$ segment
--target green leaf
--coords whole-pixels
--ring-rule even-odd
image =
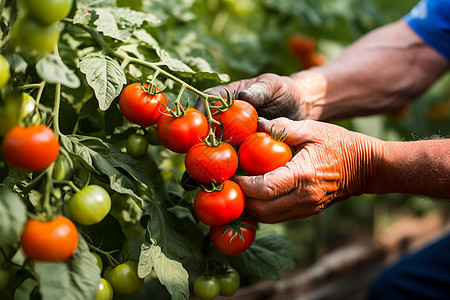
[[[146,243],[141,244],[141,251],[139,260],[138,271],[139,277],[143,278],[148,275],[154,270],[159,280],[167,289],[171,296],[171,300],[178,300],[189,299],[189,274],[183,266],[181,262],[169,258],[161,251],[161,247],[154,244]]]
[[[293,259],[294,249],[293,243],[289,239],[279,236],[275,231],[271,231],[262,235],[258,235],[254,242],[249,249],[238,255],[228,257],[232,265],[240,266],[240,271],[251,276],[263,278],[267,278],[273,280],[279,280],[280,278],[279,269],[290,269],[294,267],[295,263]]]
[[[118,8],[110,9],[104,8],[106,9],[96,9],[94,13],[98,15],[98,19],[93,24],[97,26],[97,30],[101,32],[105,35],[120,40],[126,43],[136,28],[139,28],[145,22],[146,22],[152,25],[157,25],[161,23],[161,20],[155,15],[148,13],[134,11],[127,8]]]
[[[124,84],[126,84],[126,78],[123,70],[116,60],[99,52],[90,53],[83,57],[78,65],[82,73],[86,74],[86,78],[89,85],[93,88],[101,110],[107,110],[113,101],[120,93]]]
[[[35,270],[37,274],[40,287],[40,292],[43,300],[52,300],[56,299],[75,300],[95,299],[100,283],[100,272],[95,259],[90,252],[87,244],[83,238],[79,235],[79,243],[77,249],[71,259],[66,263],[35,262]]]
[[[180,219],[160,205],[149,201],[146,208],[146,214],[151,215],[148,225],[148,229],[150,237],[157,242],[158,246],[160,246],[167,257],[182,259],[193,255],[192,242],[187,231],[183,232],[184,226]]]
[[[60,56],[54,54],[50,54],[45,56],[37,62],[36,66],[36,70],[41,79],[49,83],[54,84],[59,83],[73,89],[77,89],[80,85],[80,81],[75,72],[67,67],[63,62]]]
[[[99,174],[108,176],[110,182],[110,186],[113,190],[122,194],[127,194],[133,197],[138,205],[142,208],[143,199],[134,192],[139,190],[139,184],[142,183],[149,187],[154,187],[153,181],[157,180],[155,170],[157,170],[156,164],[150,159],[146,160],[147,164],[143,165],[126,154],[121,152],[118,148],[110,144],[103,142],[100,138],[76,135],[60,136],[60,141],[70,154],[74,155],[81,163],[91,171],[97,172]],[[143,169],[148,166],[149,174]]]
[[[0,248],[10,244],[14,242],[19,238],[22,231],[27,218],[26,206],[17,194],[3,187],[0,187]]]

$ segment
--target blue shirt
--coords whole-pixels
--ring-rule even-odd
[[[411,10],[412,11],[403,18],[411,27],[423,40],[437,51],[450,60],[450,0],[422,0]]]

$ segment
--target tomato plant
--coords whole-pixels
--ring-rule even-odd
[[[4,137],[2,145],[4,155],[7,161],[14,167],[31,171],[42,170],[48,167],[51,163],[55,161],[59,154],[59,143],[57,137],[51,129],[43,125],[26,127],[18,126],[11,129]]]
[[[3,89],[3,88],[9,80],[10,78],[10,68],[9,64],[7,60],[4,56],[0,54],[0,90]]]
[[[245,200],[243,192],[239,186],[234,182],[230,180],[225,180],[220,190],[211,192],[203,190],[198,193],[195,197],[194,206],[195,213],[199,220],[205,224],[211,226],[218,226],[235,220],[243,213],[245,205]]]
[[[223,112],[219,112],[214,115],[215,120],[221,123],[223,130],[223,132],[218,124],[214,123],[213,127],[214,127],[216,135],[219,136],[222,134],[222,140],[226,141],[234,147],[238,147],[246,137],[256,132],[257,128],[257,121],[258,115],[256,109],[252,105],[245,101],[241,100],[234,100],[233,104]]]
[[[122,294],[129,294],[133,293],[137,291],[142,287],[144,283],[144,279],[139,277],[137,273],[137,262],[129,260],[125,262],[114,267],[108,266],[104,274],[105,279],[109,281],[115,293]]]
[[[164,105],[168,105],[167,99],[164,93],[160,89],[153,85],[150,86],[146,84],[141,85],[140,83],[132,83],[125,87],[121,93],[119,99],[119,106],[121,111],[125,118],[131,122],[139,125],[145,127],[151,126],[156,124],[161,116],[163,111],[165,110]]]
[[[202,275],[198,277],[197,277],[194,283],[193,289],[196,296],[203,300],[211,300],[218,296],[220,291],[220,283],[218,279],[214,276]]]
[[[58,23],[48,26],[43,25],[28,17],[23,17],[14,24],[11,37],[14,44],[21,50],[32,53],[36,52],[39,53],[48,53],[52,51],[58,42],[60,34]]]
[[[241,253],[249,248],[252,244],[255,238],[256,234],[256,230],[254,227],[255,224],[253,220],[249,219],[237,225],[238,228],[229,228],[229,224],[225,224],[220,226],[211,226],[209,232],[210,238],[212,243],[216,249],[223,253],[227,255],[235,255]],[[246,226],[250,225],[250,227]]]
[[[70,200],[68,204],[68,208],[69,212],[71,218],[77,222],[84,225],[90,225],[98,223],[108,214],[111,208],[111,200],[110,196],[105,189],[100,186],[96,185],[88,185],[75,194]]]
[[[219,279],[220,285],[220,295],[222,296],[229,297],[235,294],[239,288],[240,286],[240,276],[238,272],[232,267],[230,266],[226,268],[224,272],[217,275],[215,276]]]
[[[44,25],[50,25],[58,21],[67,16],[71,9],[73,0],[22,0],[21,2],[27,14],[34,19]]]
[[[205,116],[195,108],[188,107],[182,115],[178,117],[170,115],[163,115],[157,123],[157,130],[158,136],[162,144],[170,150],[177,153],[186,153],[190,147],[206,138],[209,129],[208,122]]]
[[[284,165],[292,159],[292,152],[289,146],[282,141],[274,138],[268,133],[264,132],[256,132],[245,139],[238,150],[239,161],[240,165],[245,172],[250,175],[262,175]]]
[[[147,153],[149,143],[146,137],[142,135],[136,134],[131,134],[127,139],[126,144],[126,148],[127,152],[131,157],[135,158],[139,158],[143,156]]]
[[[114,293],[113,289],[111,285],[106,279],[102,278],[101,277],[101,282],[100,282],[98,291],[96,296],[96,300],[112,300],[114,295]]]
[[[219,183],[230,178],[236,171],[238,167],[239,161],[237,154],[233,147],[227,143],[222,143],[217,146],[210,146],[205,143],[201,142],[200,143],[194,144],[187,152],[185,159],[186,170],[192,178],[201,183],[210,184],[213,182]]]
[[[77,247],[78,243],[78,233],[76,228],[70,220],[63,216],[59,216],[49,221],[43,221],[36,219],[29,219],[25,225],[20,240],[23,251],[29,259],[38,261],[61,262],[65,262],[70,258]]]

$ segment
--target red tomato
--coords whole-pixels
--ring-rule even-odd
[[[186,170],[191,177],[201,183],[206,184],[211,184],[213,180],[217,183],[219,183],[230,178],[236,171],[238,167],[239,161],[236,151],[229,143],[223,143],[218,146],[209,146],[202,142],[200,142],[192,146],[188,151],[185,157],[185,162]]]
[[[239,186],[239,185],[232,181],[226,180],[223,185],[223,189],[215,192],[200,191],[196,196],[194,202],[194,210],[199,220],[205,224],[211,226],[219,226],[234,221],[243,213],[245,205],[245,198],[243,192]]]
[[[192,145],[198,143],[202,140],[205,139],[208,134],[209,130],[208,122],[205,116],[200,112],[197,109],[189,107],[184,116],[177,118],[167,115],[162,115],[157,124],[157,133],[160,140],[163,145],[172,151],[178,153],[186,153]]]
[[[243,240],[240,238],[236,232],[232,235],[233,233],[231,229],[225,232],[223,231],[227,228],[228,224],[225,224],[220,226],[214,226],[210,227],[209,233],[211,241],[215,248],[221,252],[227,255],[235,255],[240,253],[248,249],[254,241],[256,233],[256,228],[247,228],[241,227],[240,229],[242,234]],[[249,220],[242,222],[251,225],[255,225],[254,220]]]
[[[63,216],[59,216],[54,219],[47,222],[35,219],[29,219],[25,226],[21,236],[21,245],[24,252],[29,259],[38,261],[61,262],[65,262],[70,258],[77,247],[78,243],[78,233],[76,228],[72,222],[67,218]]]
[[[292,152],[289,146],[283,142],[275,139],[269,134],[265,132],[256,132],[244,140],[239,149],[238,153],[240,165],[245,172],[250,175],[262,175],[284,165],[292,159]]]
[[[223,112],[220,112],[214,115],[214,119],[221,123],[223,127],[222,141],[226,141],[233,146],[236,147],[240,145],[246,137],[256,132],[257,128],[257,121],[258,115],[256,109],[252,105],[245,101],[241,100],[235,100],[232,106]],[[219,125],[214,123],[213,125],[217,137],[219,137],[222,131]]]
[[[165,111],[163,104],[168,105],[167,99],[164,93],[155,86],[155,94],[147,93],[142,87],[140,83],[132,83],[123,89],[119,98],[119,107],[124,117],[131,122],[144,127],[155,125],[163,114],[161,112]],[[144,84],[144,86],[147,90],[148,85]]]
[[[2,146],[4,155],[7,161],[14,167],[31,171],[35,171],[42,170],[46,168],[55,161],[59,154],[59,143],[57,137],[51,129],[43,125],[38,125],[29,127],[15,126],[5,135]]]
[[[314,38],[307,36],[299,34],[295,34],[290,37],[288,42],[288,46],[290,53],[294,55],[303,57],[308,55],[316,50],[316,43]]]

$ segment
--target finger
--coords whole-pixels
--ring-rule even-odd
[[[249,197],[265,200],[275,199],[290,192],[298,187],[297,173],[294,171],[295,165],[291,160],[285,165],[263,175],[255,176],[234,176],[233,179],[242,189],[245,195]]]
[[[271,120],[259,117],[258,120],[258,130],[268,132],[274,131],[278,133],[282,132],[284,130],[286,134],[286,138],[284,142],[291,146],[295,146],[315,140],[314,137],[313,122],[316,121],[307,120],[297,121],[293,121],[287,118],[283,117]]]

